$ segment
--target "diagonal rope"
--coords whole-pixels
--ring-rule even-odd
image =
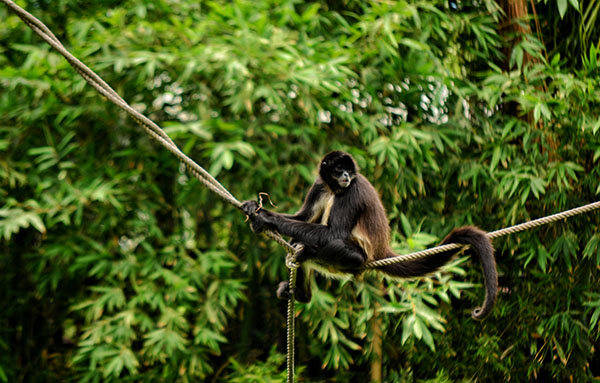
[[[209,173],[185,154],[157,124],[133,108],[124,100],[98,75],[69,52],[45,24],[10,0],[1,0],[37,34],[64,57],[75,70],[96,90],[128,114],[153,138],[178,158],[186,167],[190,173],[208,188],[227,202],[240,209],[242,205],[232,194]],[[277,233],[268,230],[265,234],[290,252],[294,252],[294,248]]]
[[[17,5],[11,0],[0,0],[5,4],[35,32],[50,45],[65,57],[71,66],[96,90],[132,117],[147,133],[178,158],[186,167],[190,173],[208,188],[227,202],[240,209],[242,205],[228,190],[203,168],[182,152],[179,148],[157,124],[133,108],[116,93],[104,80],[69,52],[45,24]],[[296,283],[297,264],[295,262],[295,256],[298,250],[283,239],[279,233],[267,230],[265,234],[286,249],[289,253],[285,263],[290,270],[289,285],[292,297],[288,300],[287,337],[287,383],[294,383],[294,290]],[[590,204],[492,232],[487,234],[491,239],[526,230],[594,210],[600,208],[600,201]],[[364,268],[375,268],[389,265],[395,263],[410,261],[449,250],[465,247],[459,244],[449,244],[408,254],[367,263]]]
[[[145,131],[179,159],[193,175],[209,189],[234,206],[241,210],[241,203],[221,184],[203,168],[182,152],[164,131],[154,122],[133,108],[118,95],[106,82],[68,51],[46,25],[10,0],[0,0],[4,3],[26,23],[29,27],[66,58],[72,67],[95,89],[120,108],[129,114]],[[600,208],[600,201],[545,217],[488,233],[491,239],[533,228]],[[364,268],[375,268],[405,261],[410,261],[449,250],[457,249],[465,246],[458,244],[448,244],[408,254],[367,263]],[[276,232],[268,231],[264,233],[282,246],[289,252],[294,253],[295,249]]]
[[[129,114],[144,130],[175,155],[190,169],[199,180],[210,188],[227,201],[239,208],[241,205],[214,177],[184,154],[174,143],[166,133],[154,122],[133,108],[126,102],[99,76],[69,52],[49,29],[42,22],[10,0],[0,0],[7,5],[14,12],[35,32],[50,45],[66,58],[70,65],[95,89],[120,108]]]
[[[64,56],[69,63],[93,88],[131,116],[147,133],[178,158],[186,167],[190,173],[208,188],[227,202],[241,210],[242,205],[228,190],[203,168],[182,152],[179,148],[157,124],[133,108],[114,91],[105,81],[68,51],[46,25],[10,0],[1,0],[36,33],[51,46]],[[292,295],[288,302],[287,329],[287,383],[294,383],[294,350],[295,328],[294,305],[295,301],[293,292],[295,288],[298,265],[294,262],[297,249],[283,239],[279,233],[265,230],[264,234],[276,242],[287,250],[289,261],[285,263],[289,269],[289,285]]]

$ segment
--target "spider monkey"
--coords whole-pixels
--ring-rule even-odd
[[[364,271],[363,265],[367,262],[397,256],[389,247],[389,226],[385,210],[378,194],[370,182],[358,172],[357,165],[350,154],[340,151],[333,151],[326,155],[320,163],[319,176],[310,189],[300,210],[292,215],[275,213],[261,208],[256,201],[243,202],[243,212],[250,217],[252,231],[260,232],[266,229],[277,230],[280,234],[292,237],[292,241],[303,244],[305,248],[297,254],[297,261],[301,263],[297,276],[298,283],[294,291],[295,298],[301,302],[309,302],[311,298],[310,279],[310,268],[331,273],[349,273],[357,275]],[[481,320],[489,314],[496,300],[497,292],[497,274],[493,247],[485,232],[473,226],[466,226],[452,230],[440,244],[456,243],[468,244],[479,259],[483,269],[486,291],[482,308],[475,308],[472,313],[473,318]],[[433,272],[450,260],[459,250],[451,250],[412,261],[402,262],[378,268],[389,275],[397,277],[410,277],[421,276]],[[277,291],[278,298],[287,299],[292,295],[287,282],[281,282]]]

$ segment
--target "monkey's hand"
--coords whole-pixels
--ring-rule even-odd
[[[250,201],[246,201],[242,203],[242,210],[244,214],[251,218],[253,216],[257,214],[260,209],[258,202],[251,200]]]
[[[254,232],[259,233],[265,230],[269,226],[268,213],[267,211],[262,209],[256,201],[245,201],[242,205],[242,209],[244,213],[248,216],[251,222],[251,227]]]
[[[289,283],[288,281],[284,281],[279,284],[276,294],[278,299],[286,300],[290,299],[293,295],[293,290],[289,287]]]

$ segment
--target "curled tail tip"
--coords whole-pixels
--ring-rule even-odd
[[[487,318],[491,312],[491,307],[477,307],[472,311],[471,315],[474,320],[482,321],[483,320]]]
[[[479,321],[484,319],[489,316],[495,304],[497,297],[497,288],[498,284],[497,277],[496,265],[493,246],[486,232],[474,226],[465,226],[455,229],[450,232],[443,242],[448,243],[456,242],[470,244],[472,248],[478,257],[483,268],[483,272],[486,292],[486,296],[481,307],[476,307],[472,312],[472,318]]]
[[[481,320],[485,318],[482,318],[482,311],[481,307],[476,307],[471,313],[471,317],[475,320]]]
[[[495,305],[497,298],[497,283],[493,283],[491,286],[487,286],[486,296],[483,303],[480,307],[476,307],[471,313],[472,319],[480,321],[486,319],[491,313]]]

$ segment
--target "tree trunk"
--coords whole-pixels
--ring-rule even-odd
[[[379,305],[376,301],[373,308],[374,312],[371,321],[371,325],[373,332],[372,346],[373,352],[373,358],[371,362],[371,383],[382,383],[382,361],[383,357],[382,352],[382,338],[381,319],[378,314]]]

